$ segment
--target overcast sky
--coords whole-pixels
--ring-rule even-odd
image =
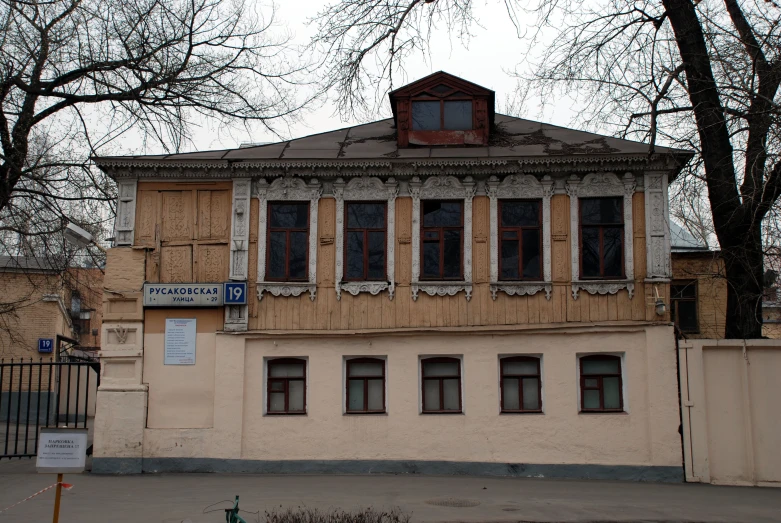
[[[443,27],[432,40],[431,55],[419,54],[407,59],[404,64],[407,74],[405,79],[394,79],[395,86],[400,86],[440,70],[459,76],[495,91],[498,106],[503,106],[507,96],[514,92],[517,80],[508,73],[516,68],[521,56],[526,50],[523,43],[515,36],[516,32],[501,1],[493,0],[475,0],[475,12],[481,24],[472,27],[473,36],[467,50],[458,39],[451,40]],[[295,36],[294,43],[304,46],[317,27],[313,25],[307,26],[307,18],[312,17],[327,4],[329,0],[308,0],[278,1],[276,20],[280,31],[288,30]],[[280,141],[272,133],[260,128],[247,132],[236,131],[226,132],[217,128],[210,121],[203,121],[193,137],[194,143],[186,150],[200,150],[233,148],[244,142],[261,142]],[[305,114],[302,122],[294,125],[284,133],[289,139],[340,128],[359,122],[341,120],[334,110],[335,106],[330,100],[319,108]],[[530,118],[565,126],[570,124],[569,101],[541,113],[533,102],[528,104],[524,115]],[[140,140],[127,140],[122,147],[124,154],[163,152],[158,143],[142,144]],[[385,106],[385,112],[378,119],[390,116],[390,106]]]

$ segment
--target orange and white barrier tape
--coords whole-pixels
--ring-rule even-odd
[[[0,513],[7,511],[14,507],[19,505],[45,492],[57,486],[58,482],[49,486],[16,503],[1,510],[0,509]],[[73,486],[73,484],[64,483],[60,483],[63,489],[70,490]]]

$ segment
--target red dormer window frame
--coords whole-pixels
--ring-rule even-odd
[[[484,146],[488,144],[490,128],[493,122],[493,111],[494,95],[493,91],[446,73],[438,72],[396,90],[389,94],[397,127],[397,139],[399,147],[449,145],[459,146],[470,145],[479,145]],[[413,130],[412,119],[412,103],[426,101],[440,101],[440,130]],[[472,124],[470,129],[460,130],[445,130],[445,104],[449,101],[472,101]],[[448,87],[449,91],[438,92],[434,90],[440,85]]]

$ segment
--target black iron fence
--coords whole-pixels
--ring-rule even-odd
[[[93,417],[96,393],[99,382],[100,370],[98,362],[77,358],[66,357],[59,361],[37,361],[23,359],[0,360],[0,458],[33,457],[37,454],[38,435],[40,427],[61,426],[90,428],[90,422]]]

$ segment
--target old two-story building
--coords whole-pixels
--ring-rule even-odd
[[[448,74],[436,73],[390,93],[393,118],[273,144],[227,150],[167,155],[95,158],[96,164],[118,182],[116,247],[109,251],[105,277],[101,389],[98,394],[94,468],[95,472],[196,471],[387,473],[443,473],[682,480],[675,341],[669,312],[671,267],[667,188],[692,153],[660,147],[650,156],[647,145],[496,114],[493,91]]]

